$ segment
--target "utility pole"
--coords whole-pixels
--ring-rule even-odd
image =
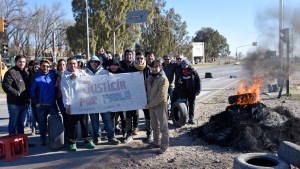
[[[90,52],[89,45],[89,29],[88,14],[88,4],[87,0],[86,1],[86,27],[87,31],[86,29],[87,33],[87,46],[86,59],[89,60],[89,50]]]

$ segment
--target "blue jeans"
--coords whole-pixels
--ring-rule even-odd
[[[53,115],[58,115],[58,110],[56,104],[51,104],[53,105],[41,105],[38,107],[37,108],[37,112],[38,120],[40,135],[41,140],[42,140],[46,139],[47,127],[47,118],[48,114]]]
[[[107,131],[107,138],[109,139],[114,138],[113,123],[112,119],[111,118],[111,113],[109,112],[105,113],[100,113],[101,115],[102,120]],[[99,123],[99,113],[94,113],[96,114],[90,114],[91,121],[93,130],[93,137],[96,138],[101,136],[101,129]]]
[[[24,134],[24,123],[26,114],[28,111],[28,105],[23,105],[7,104],[8,108],[9,118],[8,130],[9,134],[16,134],[16,133],[20,134]]]

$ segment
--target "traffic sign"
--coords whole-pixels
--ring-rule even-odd
[[[141,23],[142,23],[146,22],[148,15],[148,10],[141,10],[137,11],[131,11],[127,12],[126,19],[126,24]]]

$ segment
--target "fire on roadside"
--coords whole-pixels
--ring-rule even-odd
[[[246,86],[246,81],[242,81],[239,85],[239,87],[237,91],[234,96],[237,96],[236,102],[231,105],[241,105],[254,104],[260,101],[260,87],[263,81],[264,80],[260,77],[255,77],[253,81],[253,84],[249,87]]]

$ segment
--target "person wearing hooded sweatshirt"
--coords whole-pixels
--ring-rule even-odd
[[[63,102],[64,106],[66,109],[68,125],[69,125],[68,129],[69,133],[68,135],[69,139],[68,140],[70,144],[70,147],[69,147],[71,151],[76,151],[77,149],[76,143],[77,139],[77,124],[80,120],[82,138],[83,138],[86,147],[90,148],[91,149],[95,148],[96,145],[92,142],[92,139],[89,134],[88,121],[88,115],[86,114],[72,114],[70,107],[71,98],[74,97],[74,93],[75,93],[74,87],[76,86],[76,82],[74,79],[81,76],[85,76],[87,75],[83,70],[78,68],[77,61],[75,57],[69,57],[67,60],[67,70],[65,70],[62,76],[61,83],[61,90],[63,98]]]
[[[100,60],[97,56],[92,56],[89,61],[87,65],[86,72],[87,74],[92,76],[97,75],[108,75],[109,72],[103,68],[103,67]],[[109,112],[105,112],[107,113],[100,113],[101,115],[102,120],[105,126],[107,131],[108,143],[115,144],[113,145],[117,145],[121,142],[114,137],[113,123],[111,119],[111,113]],[[99,124],[99,113],[94,113],[90,115],[93,131],[93,142],[96,144],[98,144],[100,137],[101,133],[98,132],[101,131]]]
[[[47,123],[47,116],[48,114],[53,115],[58,115],[58,109],[56,103],[56,85],[55,87],[57,75],[54,71],[50,70],[50,61],[44,59],[40,61],[40,70],[35,77],[35,78],[30,89],[31,96],[33,104],[35,104],[37,109],[38,122],[39,126],[40,133],[41,145],[44,146],[46,145]]]
[[[133,136],[131,135],[137,135],[139,130],[138,128],[139,116],[139,112],[136,110],[126,111],[126,126],[127,134],[125,139],[125,143],[127,143],[133,140]],[[137,52],[136,55],[135,60],[130,66],[129,64],[128,72],[139,72],[137,71],[143,72],[144,80],[150,75],[150,69],[146,62],[144,55],[142,52]],[[146,122],[145,122],[147,138],[146,137],[146,142],[151,142],[152,138],[152,130],[150,124],[150,116],[149,111],[144,111],[145,118]]]
[[[163,154],[167,149],[169,145],[169,141],[168,118],[167,109],[168,95],[168,91],[169,83],[167,77],[162,69],[162,65],[160,60],[155,60],[151,66],[152,70],[151,75],[146,79],[147,97],[148,104],[144,107],[149,108],[151,121],[151,126],[153,130],[153,140],[146,148],[150,149],[155,148],[161,148],[158,152],[159,154]],[[160,140],[160,135],[162,136]]]

